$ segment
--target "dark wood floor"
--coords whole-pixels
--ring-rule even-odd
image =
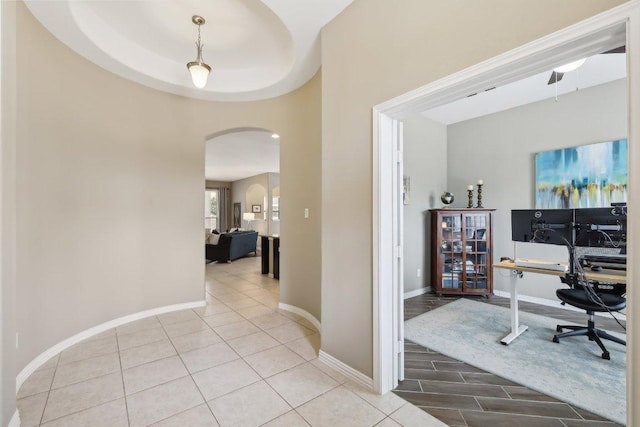
[[[405,340],[405,379],[393,392],[451,426],[478,427],[618,427],[619,425],[578,408],[453,359]],[[453,301],[459,297],[438,297],[433,294],[426,294],[405,300],[405,320],[409,319]],[[519,310],[586,325],[586,314],[520,301]],[[624,331],[613,319],[598,316],[596,320],[598,327],[617,332]],[[508,298],[493,297],[489,298],[472,298],[475,300],[506,307],[510,306]]]

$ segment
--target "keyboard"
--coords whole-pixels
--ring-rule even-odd
[[[589,266],[593,265],[600,266],[604,268],[621,269],[626,269],[627,260],[626,255],[622,256],[618,255],[584,255],[580,259],[584,265]]]
[[[581,259],[588,263],[593,263],[614,264],[618,264],[627,265],[627,255],[584,255]]]
[[[516,267],[521,267],[541,269],[548,270],[564,272],[568,272],[568,265],[564,263],[561,263],[553,261],[532,259],[516,258],[514,263]]]

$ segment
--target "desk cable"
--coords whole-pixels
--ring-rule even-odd
[[[545,229],[543,230],[535,230],[530,242],[535,243],[540,242],[538,234],[538,232],[545,231],[549,231],[557,233],[566,246],[573,264],[571,267],[570,271],[574,272],[573,277],[575,283],[566,283],[571,287],[575,288],[576,284],[582,287],[590,301],[602,308],[610,314],[610,315],[626,333],[626,328],[615,316],[608,306],[603,302],[601,298],[594,289],[586,275],[583,267],[580,263],[575,255],[575,246],[568,241],[567,239],[554,229]],[[613,245],[613,241],[609,235],[603,231],[599,232],[604,234],[609,240]]]

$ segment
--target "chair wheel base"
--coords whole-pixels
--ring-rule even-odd
[[[609,352],[605,352],[602,354],[602,358],[606,360],[610,360],[610,354]]]
[[[556,332],[560,333],[564,330],[563,329],[562,327],[558,325],[556,328]]]
[[[557,336],[555,336],[553,337],[553,341],[554,343],[558,343],[560,342]],[[557,331],[560,332],[562,331]]]

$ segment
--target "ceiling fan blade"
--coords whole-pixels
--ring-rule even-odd
[[[625,45],[615,48],[611,49],[601,53],[605,54],[620,53],[625,53],[626,51],[626,47]]]
[[[565,73],[555,72],[557,71],[552,71],[550,78],[548,82],[548,85],[554,84],[561,80],[564,74]]]

